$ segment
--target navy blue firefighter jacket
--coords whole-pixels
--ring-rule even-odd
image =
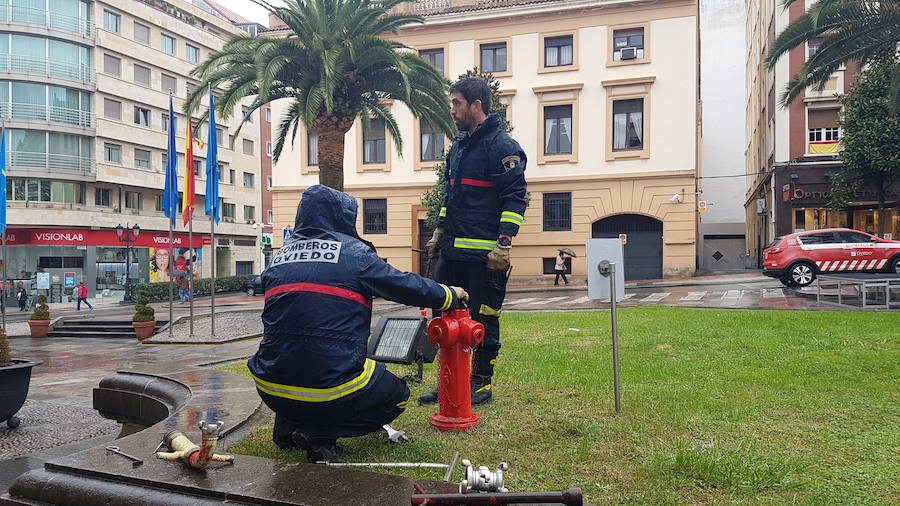
[[[259,389],[272,395],[305,402],[325,402],[345,396],[363,388],[385,371],[384,365],[366,358],[373,297],[381,297],[405,304],[446,310],[457,305],[456,293],[448,287],[415,274],[401,272],[379,258],[373,250],[359,239],[356,230],[357,202],[352,196],[318,184],[304,191],[297,213],[294,233],[276,254],[262,276],[265,304],[263,313],[264,337],[256,354],[247,363]]]
[[[444,229],[444,235],[440,243],[442,257],[450,260],[486,262],[487,253],[493,249],[500,234],[515,236],[524,219],[526,205],[526,182],[525,178],[526,156],[520,145],[501,129],[499,117],[492,113],[470,136],[467,132],[459,132],[447,156],[445,173],[447,184],[444,203],[440,211],[438,225]]]

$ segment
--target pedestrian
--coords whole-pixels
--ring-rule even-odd
[[[305,450],[309,461],[334,460],[342,453],[336,444],[337,438],[356,437],[377,431],[400,415],[406,408],[410,393],[405,382],[386,369],[385,365],[366,358],[374,297],[382,297],[402,304],[447,310],[468,297],[463,289],[438,283],[413,273],[403,273],[379,258],[371,246],[359,238],[356,228],[358,203],[354,197],[322,185],[314,185],[304,192],[297,213],[295,230],[261,276],[266,298],[262,315],[264,338],[248,364],[261,399],[276,414],[272,438],[280,448]]]
[[[183,304],[188,302],[190,298],[190,283],[189,279],[187,275],[182,275],[177,278],[178,283],[179,293],[181,303]]]
[[[459,131],[447,155],[445,173],[447,184],[443,206],[440,210],[437,228],[425,248],[429,258],[438,258],[435,280],[446,284],[460,286],[471,296],[470,316],[484,325],[485,333],[483,341],[475,350],[471,387],[473,405],[483,404],[492,400],[492,376],[501,345],[499,318],[509,272],[512,241],[524,219],[526,205],[525,154],[519,144],[502,130],[499,115],[489,113],[491,104],[491,90],[484,78],[470,77],[459,80],[450,87],[451,115]],[[438,391],[434,390],[419,397],[419,404],[432,404],[438,401]]]
[[[83,302],[92,310],[93,308],[87,299],[88,295],[88,289],[83,281],[78,284],[77,290],[77,310],[81,311],[81,303]]]
[[[17,293],[16,295],[19,307],[20,312],[25,311],[26,309],[26,305],[28,297],[27,291],[26,291],[22,282],[20,281],[17,286]]]
[[[556,276],[555,278],[554,285],[558,285],[559,280],[561,276],[565,284],[568,285],[569,283],[566,277],[566,266],[565,262],[566,258],[570,258],[571,257],[562,251],[560,251],[555,261],[555,272]]]

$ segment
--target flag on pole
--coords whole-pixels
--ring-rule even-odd
[[[0,233],[4,233],[7,226],[7,198],[6,194],[7,182],[6,144],[5,127],[0,130],[0,203],[3,203],[0,206]]]
[[[184,187],[182,203],[182,214],[183,224],[186,226],[192,217],[195,204],[195,179],[194,168],[192,128],[191,119],[188,115],[187,122],[185,153]]]
[[[177,198],[178,194],[177,181],[177,156],[175,134],[175,117],[173,107],[172,98],[170,94],[169,114],[168,143],[166,177],[163,199],[163,207],[164,215],[170,219],[171,226],[174,227],[177,213]]]
[[[217,156],[217,138],[215,114],[215,98],[210,89],[209,98],[209,113],[206,168],[206,194],[205,211],[206,215],[211,216],[217,225],[219,221],[218,184],[219,183]]]

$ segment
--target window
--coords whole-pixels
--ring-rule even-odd
[[[168,113],[162,113],[160,117],[161,119],[161,128],[163,132],[168,132],[170,119]],[[174,125],[177,132],[177,115],[174,119]]]
[[[251,188],[255,186],[254,178],[254,174],[252,173],[244,172],[243,175],[243,186],[249,188]]]
[[[243,153],[248,155],[252,155],[254,152],[254,145],[253,141],[248,139],[244,139],[243,142]]]
[[[817,38],[807,41],[807,60],[811,59],[818,51],[821,45],[822,40]]]
[[[808,153],[815,154],[836,154],[839,150],[839,142],[842,135],[842,131],[838,125],[838,109],[807,109],[808,135]]]
[[[149,27],[138,23],[134,23],[134,40],[138,42],[146,45],[150,45],[150,31]]]
[[[572,210],[571,193],[568,192],[564,193],[543,193],[543,231],[569,231],[572,229],[571,222],[571,214]]]
[[[572,154],[572,105],[544,106],[544,155],[565,154]]]
[[[164,93],[168,93],[177,94],[178,89],[177,84],[177,78],[166,74],[161,74],[161,89]]]
[[[387,208],[386,199],[363,199],[363,226],[365,234],[387,234]]]
[[[568,66],[573,65],[573,35],[565,35],[567,36],[552,37],[544,39],[544,67],[550,67]]]
[[[104,98],[104,117],[110,119],[121,120],[121,103],[117,101],[106,98]]]
[[[254,274],[254,261],[236,261],[235,265],[236,267],[236,275],[250,275]]]
[[[231,185],[235,185],[236,181],[235,176],[235,170],[231,168],[228,172],[229,178],[229,182]],[[225,171],[224,164],[220,164],[220,167],[224,167],[222,169],[223,174]]]
[[[266,189],[269,190],[272,188],[272,176],[266,176]]]
[[[150,69],[136,64],[134,66],[134,82],[147,86],[151,85],[150,84]]]
[[[434,67],[441,73],[445,73],[444,60],[444,49],[440,48],[438,49],[431,49],[419,51],[420,56]]]
[[[641,98],[635,99],[617,100],[613,101],[613,151],[618,151],[643,150],[643,106],[644,100]]]
[[[231,203],[223,203],[221,207],[222,207],[222,218],[229,218],[234,219],[235,215],[235,204]]]
[[[136,148],[134,151],[134,164],[136,168],[142,168],[149,169],[151,166],[151,152],[146,150]]]
[[[507,45],[504,41],[500,43],[482,44],[480,47],[480,59],[482,72],[507,72]]]
[[[373,119],[369,121],[368,126],[363,128],[363,163],[368,164],[385,163],[386,159],[385,128],[383,121],[378,119]]]
[[[271,110],[268,106],[265,110],[265,119],[267,122],[271,122]]]
[[[244,219],[250,221],[255,221],[255,206],[244,205],[243,207]]]
[[[187,82],[186,85],[186,95],[190,95],[197,89],[197,85],[194,83]]]
[[[869,235],[857,232],[843,231],[836,232],[843,243],[870,243],[874,241]]]
[[[121,21],[121,17],[118,15],[109,11],[105,10],[103,16],[104,22],[104,28],[112,32],[120,33]]]
[[[161,34],[161,50],[167,53],[171,54],[175,54],[176,50],[176,41],[174,37],[165,34]]]
[[[104,144],[104,160],[108,162],[115,163],[121,163],[121,146],[112,144]]]
[[[125,208],[138,210],[142,209],[142,194],[139,192],[135,192],[125,191]]]
[[[154,198],[154,210],[158,212],[162,212],[163,210],[163,195],[155,195]],[[181,200],[180,198],[179,201]]]
[[[825,233],[818,233],[799,236],[800,242],[805,245],[816,244],[833,244],[837,242],[832,232],[827,232]]]
[[[420,120],[420,136],[421,148],[420,161],[435,161],[443,158],[444,144],[444,135],[442,131],[429,122],[424,120]]]
[[[205,161],[200,159],[195,159],[194,162],[194,171],[195,177],[201,177],[203,173],[204,169]]]
[[[223,128],[217,126],[216,131],[216,140],[217,146],[223,147],[225,146],[224,142],[226,137],[226,134]]]
[[[199,48],[193,46],[189,44],[186,44],[186,60],[192,63],[199,63],[200,52]]]
[[[117,76],[121,76],[121,62],[120,58],[115,57],[108,54],[104,54],[104,73],[111,75]]]
[[[134,108],[134,124],[142,126],[150,126],[150,111],[151,110],[136,106]]]
[[[318,136],[316,132],[307,132],[307,158],[309,166],[318,166]]]
[[[273,212],[270,208],[268,211],[267,209],[267,219],[266,223],[268,224],[272,224],[273,222]]]
[[[645,56],[644,47],[644,27],[631,28],[618,30],[613,30],[613,61],[617,62],[621,61],[638,60],[643,60]]]
[[[95,188],[95,205],[98,206],[111,207],[111,189]]]
[[[242,112],[243,116],[246,120],[249,123],[253,123],[253,112],[249,107],[243,106],[242,107]]]
[[[163,169],[166,169],[168,165],[168,154],[166,153],[162,153],[161,156],[161,160],[162,164],[161,165]]]

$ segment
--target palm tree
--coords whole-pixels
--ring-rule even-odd
[[[900,40],[900,0],[883,0],[876,2],[865,0],[819,0],[802,15],[795,20],[777,37],[767,56],[766,63],[770,70],[774,67],[779,58],[791,50],[813,40],[821,40],[818,49],[788,84],[781,98],[782,105],[787,105],[809,87],[822,90],[830,76],[848,61],[855,61],[864,64],[879,56],[894,56],[892,96],[892,105],[900,111],[900,67],[895,56]],[[801,0],[784,0],[785,9],[795,2]]]
[[[365,128],[373,118],[383,121],[399,153],[402,148],[402,137],[394,117],[385,101],[394,100],[404,103],[414,115],[439,127],[450,137],[454,132],[447,99],[448,81],[432,66],[403,44],[380,36],[397,33],[400,27],[424,21],[419,16],[390,12],[395,6],[415,0],[284,0],[285,7],[277,7],[263,0],[253,0],[285,23],[291,33],[283,37],[234,36],[220,51],[213,52],[192,73],[203,81],[188,98],[184,111],[198,110],[208,85],[222,89],[224,93],[217,103],[217,113],[224,118],[246,97],[254,97],[250,112],[275,99],[290,99],[291,103],[278,124],[272,158],[277,162],[289,137],[293,144],[300,123],[318,134],[319,183],[343,191],[344,137],[358,116]]]

